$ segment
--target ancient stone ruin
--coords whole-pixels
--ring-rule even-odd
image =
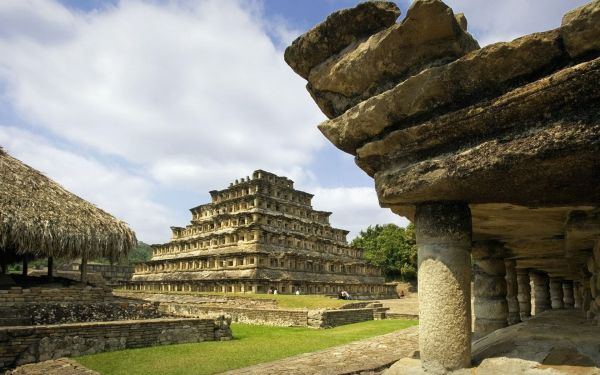
[[[363,257],[362,250],[349,246],[346,240],[347,231],[330,227],[329,221],[330,212],[314,210],[311,205],[312,194],[293,189],[293,181],[258,169],[249,177],[237,180],[226,189],[218,191],[211,191],[212,202],[191,209],[192,217],[191,223],[184,228],[172,227],[172,240],[164,245],[153,245],[153,257],[149,262],[138,264],[128,289],[139,290],[263,293],[275,289],[280,293],[323,294],[337,294],[343,289],[355,296],[390,296],[394,294],[394,285],[385,284],[380,269],[366,263]]]
[[[328,119],[318,127],[335,146],[355,156],[356,164],[374,179],[381,206],[414,221],[419,252],[420,358],[424,370],[435,372],[471,367],[471,282],[474,278],[474,333],[478,337],[550,309],[582,310],[593,320],[600,312],[600,115],[600,0],[566,13],[559,28],[480,48],[468,31],[466,18],[438,0],[415,0],[401,23],[395,23],[401,11],[391,2],[371,2],[335,13],[293,42],[284,55],[288,64],[308,81],[307,89]],[[597,350],[586,353],[598,364]],[[582,347],[574,350],[582,355],[586,348]]]

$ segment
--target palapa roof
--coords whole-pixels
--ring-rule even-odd
[[[73,258],[85,255],[89,258],[102,257],[116,259],[121,255],[125,255],[137,242],[134,232],[123,222],[85,200],[71,193],[41,173],[9,155],[0,146],[0,253],[7,257],[28,254],[40,256],[68,257]]]

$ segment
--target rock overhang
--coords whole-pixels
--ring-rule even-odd
[[[600,1],[594,1],[566,14],[559,28],[480,48],[474,42],[463,43],[463,49],[441,58],[424,57],[422,53],[432,46],[430,41],[413,43],[408,28],[418,28],[441,16],[451,26],[453,37],[440,38],[437,42],[449,46],[471,37],[466,31],[466,19],[437,0],[416,0],[411,6],[406,18],[346,47],[312,68],[307,76],[309,92],[329,119],[319,125],[319,129],[338,148],[355,156],[357,165],[374,179],[380,204],[401,215],[412,218],[416,204],[433,201],[466,201],[472,210],[474,239],[495,239],[507,244],[510,256],[520,260],[520,265],[538,267],[575,276],[583,266],[590,242],[578,239],[581,235],[570,233],[565,224],[571,212],[576,209],[593,218],[600,201],[600,97]],[[423,56],[407,69],[399,56]],[[548,225],[547,230],[533,230],[535,222]],[[559,268],[557,259],[572,266]],[[510,226],[510,220],[523,224],[531,225]]]

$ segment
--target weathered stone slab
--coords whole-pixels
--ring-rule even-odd
[[[566,48],[569,54],[573,57],[578,57],[591,52],[600,51],[600,0],[596,0],[575,9],[567,13],[562,19],[561,34]]]
[[[394,25],[370,37],[366,40],[317,66],[310,72],[308,89],[319,106],[328,117],[336,117],[361,101],[391,88],[405,79],[427,68],[443,65],[453,61],[471,51],[478,49],[479,45],[461,26],[455,17],[451,8],[439,0],[420,0],[413,2],[407,13],[407,17],[399,24]],[[458,17],[462,25],[466,27],[466,17]]]
[[[495,202],[505,202],[524,205],[533,201],[541,205],[558,205],[576,202],[592,204],[600,199],[600,187],[595,167],[600,164],[600,122],[589,126],[575,118],[561,120],[546,128],[531,130],[510,139],[497,139],[482,143],[455,154],[447,154],[408,165],[392,167],[375,174],[376,187],[381,204],[392,205],[413,202],[426,202],[441,196],[450,201],[465,201],[474,203]],[[510,181],[506,181],[507,171],[511,171]],[[600,107],[593,116],[600,116]],[[582,176],[580,181],[574,176]]]
[[[302,77],[307,78],[311,69],[357,40],[367,37],[393,24],[400,14],[399,8],[393,2],[379,1],[369,1],[358,5],[354,8],[342,10],[331,14],[326,20],[298,38],[286,50],[284,56],[285,60],[292,69]]]
[[[356,149],[368,141],[393,127],[402,128],[410,126],[411,122],[436,115],[493,97],[498,96],[521,83],[533,81],[561,66],[561,61],[564,57],[558,29],[547,32],[532,34],[515,40],[509,43],[497,43],[471,53],[447,65],[428,69],[404,81],[388,91],[368,99],[353,107],[338,117],[321,123],[318,127],[326,137],[341,150],[354,154]]]
[[[366,144],[357,150],[357,164],[370,175],[374,177],[375,171],[386,168],[386,166],[420,157],[425,158],[448,152],[449,147],[456,149],[477,139],[493,138],[504,133],[506,138],[513,130],[521,131],[528,126],[534,127],[552,115],[556,116],[579,110],[583,106],[588,106],[600,100],[600,88],[594,83],[600,81],[600,58],[561,70],[549,76],[511,91],[499,97],[443,115],[417,125],[393,131],[383,138]]]

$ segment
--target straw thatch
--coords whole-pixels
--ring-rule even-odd
[[[124,223],[90,203],[69,192],[62,187],[39,172],[9,155],[0,146],[0,256],[9,257],[22,255],[64,257],[73,258],[84,257],[88,259],[99,257],[114,259],[126,254],[137,242],[134,232]]]

